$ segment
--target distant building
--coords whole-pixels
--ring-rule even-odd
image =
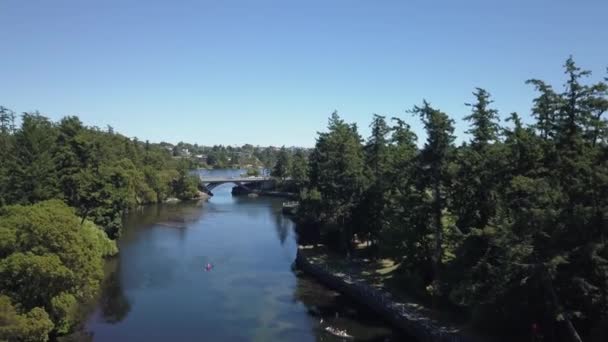
[[[207,155],[203,154],[199,154],[195,155],[196,160],[199,162],[203,163],[207,163]]]

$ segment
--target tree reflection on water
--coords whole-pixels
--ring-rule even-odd
[[[106,323],[115,324],[123,320],[127,316],[131,309],[131,306],[127,298],[124,293],[120,277],[120,264],[118,259],[114,259],[107,262],[107,277],[105,281],[99,305],[101,310],[101,314],[103,319]]]

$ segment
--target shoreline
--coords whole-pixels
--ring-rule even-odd
[[[264,190],[243,190],[243,188],[238,186],[233,187],[231,192],[232,196],[245,196],[254,195],[256,196],[275,197],[291,199],[298,199],[298,194],[296,193],[278,191]]]
[[[331,269],[325,262],[315,262],[306,256],[302,247],[298,245],[298,249],[294,263],[297,268],[305,272],[329,287],[347,296],[364,305],[381,316],[390,323],[418,341],[439,342],[478,342],[484,340],[465,336],[459,328],[449,324],[443,323],[424,314],[422,309],[417,304],[398,302],[388,291],[369,285],[366,281],[354,278],[349,274]]]

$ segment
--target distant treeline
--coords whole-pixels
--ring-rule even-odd
[[[464,118],[470,125],[468,133],[472,139],[458,146],[454,144],[454,121],[446,114],[425,101],[408,112],[421,121],[427,134],[423,148],[417,148],[417,137],[404,120],[375,115],[371,124],[371,136],[364,142],[355,125],[346,123],[335,113],[330,117],[327,131],[319,134],[308,164],[308,180],[302,193],[299,217],[301,222],[321,227],[321,239],[346,255],[352,251],[355,234],[360,240],[370,241],[377,256],[395,258],[399,263],[403,289],[409,293],[466,313],[477,326],[501,335],[528,335],[533,324],[550,340],[580,341],[580,336],[606,336],[608,308],[608,124],[604,115],[608,109],[608,88],[605,82],[588,83],[590,72],[580,69],[570,57],[565,64],[565,85],[560,91],[540,80],[532,79],[525,82],[537,91],[530,113],[534,123],[525,126],[516,112],[506,116],[507,125],[501,125],[498,111],[493,108],[490,94],[480,87],[474,91],[469,115]]]
[[[215,168],[262,168],[269,169],[273,168],[279,158],[281,152],[286,153],[291,156],[297,153],[304,153],[310,149],[294,147],[287,148],[283,146],[280,148],[272,146],[256,146],[249,144],[245,144],[241,146],[220,145],[206,146],[181,142],[175,145],[161,141],[160,145],[172,151],[173,156],[187,157],[199,166]]]

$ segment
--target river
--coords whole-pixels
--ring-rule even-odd
[[[191,202],[150,206],[132,212],[126,217],[124,230],[119,241],[120,255],[106,264],[107,279],[101,297],[86,322],[85,331],[97,341],[343,341],[323,330],[328,326],[344,329],[358,341],[403,341],[398,333],[370,312],[292,268],[297,248],[293,223],[281,214],[281,199],[265,198],[234,197],[230,194],[232,183],[215,188],[214,195],[208,202]],[[216,170],[207,172],[214,176],[237,176],[240,170]],[[208,271],[203,267],[210,262],[214,267]]]

